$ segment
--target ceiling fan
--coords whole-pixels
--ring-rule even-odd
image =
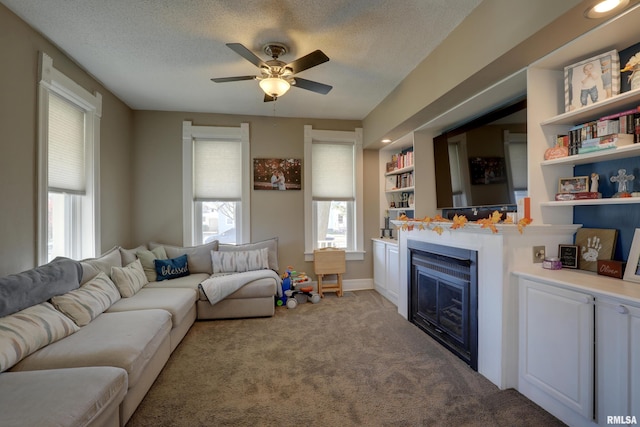
[[[293,76],[303,71],[329,61],[328,57],[319,49],[289,63],[282,62],[278,58],[288,52],[288,47],[281,43],[271,42],[264,46],[263,51],[273,59],[264,61],[240,43],[226,43],[228,47],[260,69],[261,75],[257,76],[253,75],[221,78],[211,78],[213,82],[220,83],[247,80],[258,80],[261,88],[265,93],[264,102],[274,101],[286,93],[291,86],[322,94],[327,94],[333,86]]]

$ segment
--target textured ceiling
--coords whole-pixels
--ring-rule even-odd
[[[58,46],[133,109],[202,112],[318,118],[362,119],[479,4],[480,0],[118,0],[0,0],[7,7]],[[334,86],[329,94],[321,95],[294,87],[275,103],[265,103],[257,82],[252,80],[228,83],[212,83],[209,78],[257,74],[257,68],[228,48],[225,43],[241,43],[266,61],[262,46],[271,41],[286,43],[291,51],[281,58],[286,63],[320,48],[331,61],[302,72],[297,76]]]

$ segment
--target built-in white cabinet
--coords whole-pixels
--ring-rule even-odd
[[[399,283],[399,254],[397,241],[386,239],[373,239],[374,278],[374,286],[377,292],[378,292],[393,303],[397,305],[398,301]]]
[[[609,298],[597,298],[596,303],[596,374],[597,418],[600,425],[608,424],[608,417],[630,417],[635,415],[638,422],[640,422],[640,305],[634,305],[625,300]]]
[[[519,278],[519,367],[518,390],[523,394],[570,425],[582,425],[593,418],[594,386],[594,297],[590,294],[562,288],[528,279]]]

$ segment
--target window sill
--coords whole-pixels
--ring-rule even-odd
[[[347,251],[345,255],[346,259],[346,261],[356,261],[356,260],[360,261],[364,260],[365,251]],[[305,261],[314,261],[314,256],[313,252],[309,253],[305,251]]]

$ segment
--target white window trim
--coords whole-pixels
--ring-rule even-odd
[[[333,143],[337,142],[355,144],[355,175],[356,195],[354,204],[355,214],[355,249],[346,252],[346,260],[364,260],[363,211],[363,133],[362,128],[357,128],[353,131],[337,131],[313,129],[311,125],[304,125],[304,162],[308,166],[304,168],[304,180],[305,184],[304,199],[305,243],[305,261],[313,261],[314,242],[313,221],[312,178],[311,163],[312,165],[312,144],[322,142]]]
[[[54,93],[73,103],[84,110],[86,114],[85,133],[86,149],[86,197],[91,203],[83,208],[83,223],[90,232],[83,236],[84,241],[82,245],[82,258],[93,257],[100,253],[101,242],[100,227],[100,146],[100,121],[102,114],[102,97],[99,92],[91,93],[76,83],[53,66],[53,59],[46,54],[40,51],[39,62],[38,105],[38,214],[37,237],[38,247],[37,252],[38,264],[43,264],[47,262],[48,177],[48,135],[49,95]]]
[[[203,139],[229,141],[236,141],[242,144],[242,179],[241,226],[237,233],[238,242],[249,243],[251,234],[250,229],[250,142],[249,123],[241,123],[240,127],[194,126],[191,121],[183,121],[183,145],[182,149],[183,169],[183,244],[188,247],[195,243],[195,233],[193,202],[193,143],[195,139]]]

